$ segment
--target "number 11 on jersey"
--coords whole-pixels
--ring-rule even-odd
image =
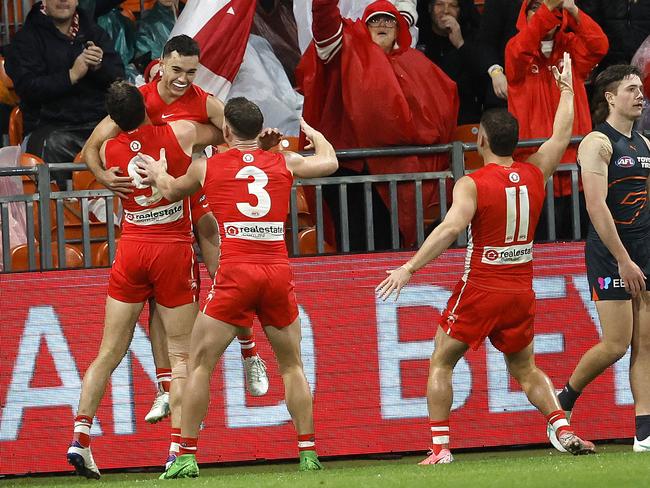
[[[528,240],[530,213],[528,189],[526,185],[516,187],[509,187],[505,188],[506,204],[506,220],[505,243],[515,242],[515,233],[517,237],[516,241],[520,242]]]

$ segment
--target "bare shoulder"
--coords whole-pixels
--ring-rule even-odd
[[[578,148],[577,160],[582,172],[590,172],[598,174],[606,174],[608,164],[613,152],[611,141],[605,134],[597,131],[592,131],[583,139]]]
[[[476,195],[477,190],[475,180],[469,176],[462,176],[454,185],[454,193],[459,192],[468,196]]]

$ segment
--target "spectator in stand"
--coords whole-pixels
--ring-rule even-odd
[[[601,27],[608,38],[610,47],[609,51],[599,64],[597,69],[598,73],[610,65],[619,64],[629,64],[636,51],[650,33],[650,0],[577,0],[578,7],[595,20]]]
[[[421,17],[419,23],[421,44],[423,42],[425,55],[445,72],[457,84],[460,103],[458,124],[478,123],[481,117],[483,100],[485,92],[485,79],[480,76],[477,61],[476,51],[478,47],[477,39],[480,19],[479,13],[474,4],[474,0],[430,0],[427,17]],[[430,20],[425,23],[424,18]]]
[[[521,7],[522,0],[485,0],[478,38],[479,42],[478,55],[480,72],[489,75],[483,108],[507,107],[508,89],[508,84],[505,74],[505,48],[507,43],[517,32],[516,26]]]
[[[411,42],[408,21],[388,0],[377,0],[367,7],[361,19],[354,21],[342,18],[336,0],[314,0],[312,5],[314,41],[305,52],[296,72],[297,83],[305,98],[303,114],[306,121],[320,131],[338,148],[371,147],[444,143],[450,140],[456,125],[458,109],[456,84],[419,51],[410,47]],[[342,161],[336,176],[405,173],[444,170],[448,167],[448,158],[413,156]],[[348,189],[348,210],[351,250],[365,250],[365,217],[362,185],[350,185]],[[405,184],[398,187],[399,224],[404,246],[411,247],[416,241],[414,184]],[[387,247],[390,241],[389,220],[385,210],[390,204],[387,188],[378,187],[384,205],[382,216],[375,206],[374,217],[376,248]],[[338,222],[339,193],[333,185],[325,185],[324,194],[333,217]],[[433,183],[423,186],[424,206],[438,199]],[[339,234],[340,225],[334,228]]]
[[[23,111],[26,151],[39,156],[49,163],[71,162],[79,151],[97,123],[106,116],[104,101],[107,88],[116,79],[124,76],[124,68],[106,33],[98,27],[86,12],[77,8],[78,0],[47,0],[35,4],[29,13],[22,28],[16,35],[7,51],[6,70],[13,81]],[[58,173],[57,181],[64,186],[66,176]]]
[[[559,100],[551,67],[560,67],[564,52],[570,53],[573,66],[573,83],[575,95],[575,116],[572,134],[576,136],[586,135],[592,128],[588,99],[585,88],[585,81],[595,66],[607,52],[608,46],[607,38],[601,28],[586,14],[578,9],[573,0],[527,0],[522,5],[517,23],[518,33],[506,45],[506,74],[508,82],[508,109],[520,122],[520,139],[547,138],[552,132],[554,116]],[[558,238],[572,238],[571,175],[568,171],[554,175],[556,233]],[[580,193],[581,225],[582,235],[586,235],[587,217],[582,191]],[[562,159],[562,163],[576,163],[577,147],[569,146]],[[537,149],[529,148],[517,151],[517,160],[524,160]],[[538,238],[544,238],[546,227],[543,222],[538,228]]]

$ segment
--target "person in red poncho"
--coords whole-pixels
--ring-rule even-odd
[[[586,135],[592,128],[588,99],[585,88],[585,80],[608,51],[608,40],[601,28],[587,15],[576,7],[574,0],[524,0],[517,23],[518,32],[506,45],[505,66],[508,83],[508,109],[520,123],[520,140],[549,137],[552,133],[554,116],[559,100],[551,67],[560,67],[564,51],[571,55],[573,70],[573,86],[575,94],[575,116],[572,135]],[[567,172],[554,175],[555,205],[555,220],[558,237],[571,237],[571,174]],[[576,163],[577,146],[569,146],[562,159],[562,163]],[[586,235],[587,216],[581,191],[581,223]],[[517,160],[523,160],[536,151],[535,147],[516,152]],[[541,220],[538,229],[538,237],[545,236],[546,226]]]
[[[338,148],[379,147],[394,145],[425,145],[449,142],[456,124],[459,105],[456,84],[420,52],[410,47],[411,39],[406,18],[387,0],[378,0],[367,7],[361,19],[354,21],[342,18],[336,0],[314,0],[312,6],[314,40],[307,49],[296,71],[297,85],[305,97],[303,115],[307,122],[317,128]],[[448,157],[407,156],[343,161],[337,175],[388,174],[446,170],[448,166]],[[414,183],[404,183],[398,187],[399,225],[403,246],[410,247],[416,242],[415,189]],[[348,206],[351,250],[365,250],[365,216],[362,184],[348,186]],[[377,190],[382,199],[374,198],[375,249],[390,247],[390,220],[386,208],[391,205],[387,186],[378,186]],[[339,196],[336,188],[325,186],[323,192],[335,222],[339,221]],[[424,208],[439,201],[432,183],[423,186]],[[336,225],[336,234],[340,238],[340,225]]]

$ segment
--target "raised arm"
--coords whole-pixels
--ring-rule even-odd
[[[175,178],[170,175],[166,172],[167,162],[165,155],[165,149],[163,148],[160,153],[160,158],[156,160],[150,156],[142,153],[137,153],[141,160],[136,162],[138,168],[138,172],[143,176],[143,183],[157,187],[165,199],[171,202],[177,201],[198,191],[201,187],[205,177],[206,167],[206,159],[202,157],[193,161],[190,165],[185,175]]]
[[[458,236],[471,222],[475,214],[477,206],[477,198],[476,185],[470,177],[465,176],[458,180],[454,187],[453,194],[453,203],[443,222],[431,232],[415,255],[401,267],[387,272],[389,276],[378,285],[375,291],[380,298],[386,300],[394,291],[396,294],[395,301],[399,296],[401,289],[407,284],[414,273],[439,256],[456,240]]]
[[[561,22],[551,11],[562,4],[562,0],[545,0],[544,2],[534,14],[527,23],[526,27],[521,30],[513,37],[509,41],[506,46],[506,67],[505,65],[507,80],[510,83],[520,80],[525,74],[528,65],[539,51],[541,41],[547,33],[555,27],[559,26]]]
[[[559,104],[555,115],[552,135],[539,149],[539,150],[528,158],[528,162],[533,163],[541,169],[544,175],[545,180],[549,178],[556,169],[560,162],[562,157],[566,150],[571,138],[574,118],[574,101],[571,58],[565,51],[563,61],[563,69],[561,73],[553,66],[553,71],[558,87],[561,91]]]
[[[94,174],[97,181],[113,192],[121,198],[126,198],[128,194],[133,192],[134,185],[130,176],[118,176],[120,170],[117,166],[106,170],[102,162],[100,155],[100,149],[105,142],[119,134],[120,129],[110,117],[106,116],[95,128],[82,149],[82,159],[87,165],[90,171]]]
[[[313,0],[312,5],[312,33],[317,54],[320,60],[327,63],[340,52],[342,45],[342,35],[343,23],[338,4],[338,0]]]
[[[620,238],[611,212],[606,202],[608,191],[608,167],[612,152],[612,148],[608,138],[592,131],[580,144],[578,154],[587,211],[591,221],[600,239],[617,261],[618,265],[619,275],[625,283],[625,289],[634,296],[645,289],[645,277],[637,264],[632,261]]]
[[[305,134],[309,143],[307,149],[314,147],[315,154],[311,156],[305,156],[292,152],[283,152],[286,162],[287,168],[291,171],[294,176],[302,178],[312,178],[326,176],[335,172],[338,168],[338,162],[334,148],[322,134],[310,126],[301,117],[301,128]]]

